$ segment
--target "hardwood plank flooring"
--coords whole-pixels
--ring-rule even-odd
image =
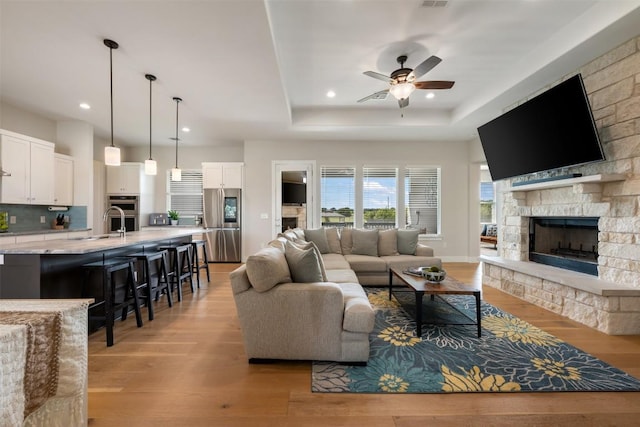
[[[104,331],[100,330],[89,336],[89,425],[95,427],[117,426],[142,427],[163,425],[168,427],[321,426],[403,427],[432,425],[445,426],[552,426],[637,426],[640,419],[640,392],[566,393],[490,393],[389,395],[385,394],[323,394],[310,392],[310,362],[280,362],[263,365],[248,365],[228,277],[237,264],[211,264],[211,283],[201,280],[202,288],[191,294],[186,286],[183,301],[169,308],[164,299],[158,303],[155,320],[137,329],[133,315],[115,326],[115,346],[106,348]],[[636,376],[640,376],[640,336],[608,336],[489,287],[483,287],[483,299]],[[476,263],[445,263],[444,268],[460,281],[481,283],[481,266]]]

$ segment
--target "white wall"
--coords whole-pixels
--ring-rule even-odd
[[[469,144],[445,142],[341,142],[307,141],[280,142],[264,141],[246,141],[244,149],[245,181],[243,234],[243,258],[256,251],[272,238],[273,227],[271,218],[274,189],[271,169],[273,160],[315,160],[318,168],[324,165],[394,165],[400,167],[408,165],[436,165],[442,167],[442,240],[428,240],[440,258],[450,261],[469,261],[470,253],[470,214],[475,211],[475,223],[479,216],[477,207],[472,202],[469,189],[479,187],[479,172],[470,173],[480,167],[469,164]],[[319,194],[319,170],[314,172],[317,194]],[[479,232],[471,237],[477,247]],[[261,219],[262,213],[267,213],[270,219]]]
[[[18,133],[52,142],[56,142],[56,122],[42,117],[36,114],[19,108],[7,103],[1,103],[0,128]]]

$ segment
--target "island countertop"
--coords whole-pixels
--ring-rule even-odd
[[[27,255],[45,255],[88,254],[108,250],[150,243],[204,233],[204,228],[194,226],[190,228],[184,227],[169,227],[145,228],[141,231],[127,232],[125,236],[121,237],[117,234],[84,237],[80,238],[60,239],[20,243],[5,245],[0,248],[0,254]]]

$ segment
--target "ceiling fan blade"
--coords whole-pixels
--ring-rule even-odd
[[[410,75],[417,79],[432,69],[442,61],[442,59],[436,56],[431,56],[416,67],[415,68]]]
[[[387,98],[389,91],[390,90],[386,89],[372,94],[361,99],[357,101],[359,103],[367,101],[373,99],[379,100],[383,100]]]
[[[453,81],[423,81],[419,82],[414,82],[415,89],[450,89],[456,83]]]
[[[398,100],[399,107],[401,108],[401,109],[408,106],[409,104],[409,97]]]
[[[380,73],[379,73],[372,71],[364,71],[363,74],[386,82],[389,83],[393,82],[393,79]]]

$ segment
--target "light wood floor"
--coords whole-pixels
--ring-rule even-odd
[[[89,336],[89,425],[94,427],[111,426],[139,427],[270,426],[360,426],[375,427],[440,426],[545,426],[552,425],[573,426],[640,425],[640,392],[570,393],[481,393],[388,395],[384,394],[322,394],[310,392],[310,362],[283,362],[267,365],[249,365],[244,354],[241,336],[227,274],[238,265],[211,264],[211,282],[192,295],[187,289],[183,302],[168,308],[165,300],[159,303],[155,320],[138,329],[133,316],[115,326],[115,346],[106,348],[104,330]],[[482,296],[486,301],[535,325],[635,376],[640,378],[640,336],[608,336],[485,286]],[[450,263],[444,266],[452,276],[467,282],[481,282],[481,268],[478,264]]]

